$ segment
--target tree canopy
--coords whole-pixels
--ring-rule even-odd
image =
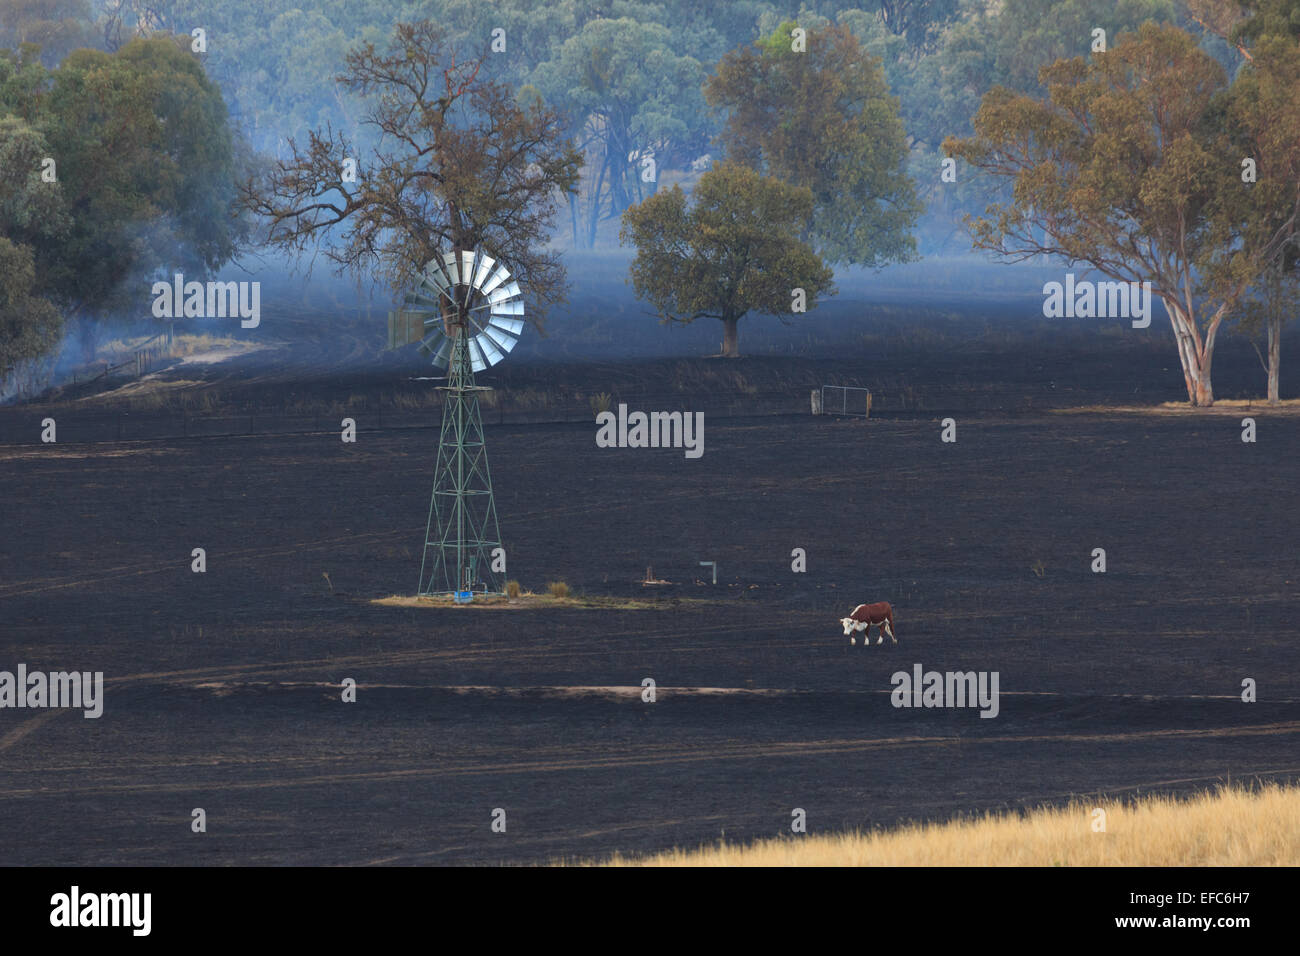
[[[897,98],[890,94],[879,60],[865,53],[849,29],[832,25],[806,34],[806,51],[792,38],[796,23],[786,22],[757,45],[741,48],[725,56],[704,89],[709,103],[727,114],[720,140],[728,158],[812,192],[814,204],[807,235],[827,261],[876,266],[913,257],[916,245],[909,231],[921,209],[905,167],[907,147]]]
[[[73,50],[53,70],[43,65],[33,45],[0,54],[0,161],[9,172],[0,183],[0,233],[17,276],[7,293],[10,308],[0,347],[10,358],[35,358],[28,352],[57,345],[62,315],[91,316],[124,307],[139,299],[141,285],[129,281],[176,268],[201,273],[214,270],[235,255],[244,234],[235,206],[240,161],[221,93],[206,76],[186,39],[158,36],[130,41],[114,53],[88,49]],[[32,328],[19,329],[25,309]],[[56,306],[55,320],[41,302]]]
[[[547,101],[572,118],[573,132],[592,158],[588,179],[595,177],[584,197],[585,221],[580,243],[589,247],[595,243],[598,224],[605,219],[616,219],[627,207],[655,190],[658,166],[680,165],[702,152],[707,142],[704,105],[701,92],[704,70],[698,59],[677,52],[676,34],[663,25],[628,18],[591,20],[561,44],[555,57],[537,68],[533,81]],[[654,175],[643,175],[650,170],[647,161],[654,164]]]
[[[1212,405],[1211,367],[1215,343],[1221,324],[1283,242],[1277,222],[1271,230],[1257,230],[1245,210],[1258,207],[1246,200],[1238,151],[1220,120],[1228,83],[1222,67],[1181,29],[1147,23],[1103,53],[1059,61],[1042,72],[1049,93],[1044,101],[999,87],[987,94],[975,118],[975,137],[946,141],[950,153],[1012,184],[1012,200],[992,205],[987,215],[969,219],[975,245],[1013,262],[1045,254],[1089,266],[1116,280],[1149,282],[1170,316],[1191,404]]]
[[[241,240],[243,226],[234,214],[240,170],[222,96],[188,48],[188,38],[157,37],[133,40],[114,54],[84,49],[71,54],[52,75],[48,91],[42,98],[43,121],[68,213],[68,232],[55,246],[43,249],[51,263],[47,279],[49,291],[72,306],[96,309],[123,300],[122,278],[134,272],[173,268],[208,272],[233,257]]]
[[[654,304],[664,322],[690,323],[701,317],[718,318],[724,325],[723,355],[738,355],[737,321],[752,311],[785,316],[814,307],[819,296],[832,291],[832,274],[809,244],[799,239],[813,211],[813,197],[809,188],[792,186],[736,163],[718,163],[701,177],[689,202],[680,185],[665,189],[624,213],[621,240],[637,249],[630,276],[638,296]]]
[[[427,20],[400,25],[383,48],[367,42],[350,52],[339,81],[369,104],[363,121],[377,131],[379,144],[367,158],[359,155],[350,137],[331,128],[311,131],[305,144],[290,140],[287,157],[276,161],[263,177],[249,180],[243,192],[247,208],[265,220],[269,245],[296,254],[315,246],[342,271],[379,272],[393,290],[401,290],[436,254],[482,247],[506,263],[531,296],[530,320],[539,325],[547,304],[562,300],[566,275],[558,255],[545,247],[561,197],[575,186],[581,159],[563,134],[560,116],[535,97],[519,102],[509,87],[484,77],[484,55],[467,57],[448,40],[446,31]]]

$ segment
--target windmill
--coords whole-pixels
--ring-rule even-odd
[[[426,264],[400,309],[389,313],[389,349],[419,342],[421,352],[431,356],[434,367],[447,370],[442,424],[417,594],[423,595],[474,592],[497,595],[504,591],[499,572],[493,570],[493,551],[501,545],[478,396],[489,388],[475,384],[474,374],[498,363],[514,347],[523,328],[524,306],[520,289],[507,268],[481,250],[448,252]]]

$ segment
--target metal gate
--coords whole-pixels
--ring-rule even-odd
[[[822,385],[820,395],[814,392],[814,400],[814,414],[840,415],[869,418],[872,399],[870,390],[863,387],[857,387]]]

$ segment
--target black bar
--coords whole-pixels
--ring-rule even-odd
[[[1140,946],[1181,945],[1196,937],[1226,948],[1251,939],[1251,933],[1290,934],[1293,871],[1281,869],[1071,869],[821,869],[796,872],[746,869],[721,874],[695,869],[666,873],[661,869],[607,871],[543,868],[466,868],[450,879],[421,868],[8,869],[1,872],[0,914],[8,942],[34,936],[133,941],[143,924],[143,907],[123,914],[124,927],[52,926],[52,918],[68,921],[74,885],[84,914],[98,916],[101,894],[149,893],[149,938],[169,942],[243,942],[256,937],[260,950],[281,940],[300,952],[306,942],[362,941],[381,928],[385,935],[455,928],[470,941],[497,942],[502,931],[562,933],[579,940],[603,924],[620,933],[647,934],[667,944],[697,918],[704,932],[720,931],[737,939],[780,932],[825,934],[840,929],[863,941],[896,938],[910,949],[940,943],[1000,945],[1051,939],[1079,942],[1130,940]],[[1210,919],[1209,929],[1185,924],[1191,920]],[[1151,926],[1119,924],[1134,920],[1154,920]],[[1222,920],[1247,921],[1249,925],[1218,925]]]

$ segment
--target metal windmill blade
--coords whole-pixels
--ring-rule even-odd
[[[431,356],[434,367],[447,369],[453,350],[443,313],[466,316],[467,345],[472,371],[479,372],[499,362],[513,349],[523,329],[524,306],[521,291],[507,268],[481,250],[445,254],[427,264],[399,310],[389,313],[389,349],[419,342],[421,352]]]

